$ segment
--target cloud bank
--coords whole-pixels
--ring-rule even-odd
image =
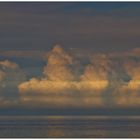
[[[28,81],[22,83],[18,85],[20,96],[20,104],[25,105],[55,107],[86,107],[90,108],[99,107],[116,107],[114,106],[123,107],[133,107],[140,106],[139,89],[140,91],[140,78],[139,74],[140,66],[140,61],[138,56],[134,52],[130,53],[119,53],[119,56],[117,53],[111,54],[105,54],[101,53],[97,54],[92,54],[89,58],[89,63],[85,65],[82,61],[76,58],[75,56],[67,53],[61,46],[57,45],[48,53],[46,60],[46,65],[43,70],[42,78],[38,78],[34,77]]]

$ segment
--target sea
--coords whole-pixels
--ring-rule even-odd
[[[9,116],[1,116],[0,119],[0,138],[140,138],[140,116],[97,116],[93,115],[89,116],[71,116],[67,115],[65,116]]]

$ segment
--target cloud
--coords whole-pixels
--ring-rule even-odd
[[[139,96],[140,88],[140,78],[139,74],[140,68],[140,60],[138,54],[139,52],[134,53],[133,49],[132,52],[127,53],[128,57],[125,58],[123,68],[124,66],[124,68],[127,72],[130,75],[131,79],[128,83],[127,85],[122,86],[121,90],[120,88],[120,93],[118,97],[116,98],[117,100],[118,105],[125,106],[125,107],[127,106],[131,107],[132,106],[140,106],[140,94]],[[121,98],[118,98],[119,97]]]
[[[74,80],[74,76],[72,72],[72,69],[71,68],[74,62],[73,63],[73,58],[68,54],[58,45],[56,46],[55,46],[48,56],[47,66],[44,67],[44,72],[43,72],[46,78],[50,79],[48,80],[60,81],[64,81],[68,80],[69,81]]]
[[[17,64],[8,60],[3,60],[5,61],[0,61],[0,105],[6,105],[13,104],[17,103],[19,99],[18,98],[18,88],[17,88],[20,83],[26,80],[26,77],[22,70],[21,70]]]
[[[19,85],[19,89],[20,93],[21,101],[22,104],[26,105],[30,104],[32,106],[40,105],[44,105],[54,107],[88,107],[95,106],[97,107],[102,105],[102,102],[100,97],[97,93],[99,92],[95,92],[95,94],[91,93],[92,92],[85,93],[84,94],[84,90],[86,92],[87,88],[83,87],[82,89],[82,84],[84,85],[86,84],[72,81],[51,81],[44,79],[39,80],[34,78],[33,80],[32,78],[29,82],[25,82]],[[93,88],[95,91],[97,90]]]
[[[108,67],[109,59],[107,55],[101,54],[96,54],[98,55],[94,54],[96,55],[92,56],[91,60],[90,60],[91,62],[92,63],[86,66],[85,71],[84,73],[81,77],[82,80],[86,80],[87,82],[87,80],[92,81],[98,80],[99,81],[105,80],[108,81],[108,76],[107,78],[108,74],[107,71]]]
[[[43,75],[41,79],[33,78],[26,82],[21,83],[18,87],[19,89],[21,100],[20,98],[21,104],[25,105],[42,106],[40,105],[55,107],[64,107],[68,106],[75,107],[102,107],[119,106],[123,107],[136,106],[140,105],[138,96],[138,92],[140,88],[139,79],[137,76],[139,71],[139,67],[138,62],[128,56],[122,57],[120,55],[100,54],[102,53],[92,55],[88,64],[83,66],[81,61],[80,62],[73,56],[64,51],[61,46],[57,45],[50,52],[47,56],[47,63],[44,68]],[[80,72],[74,72],[80,69],[79,67],[84,67],[84,70]],[[78,67],[77,69],[72,67]]]
[[[136,60],[132,58],[133,59],[127,59],[124,65],[125,68],[131,76],[132,78],[132,80],[140,80],[140,74],[139,76],[140,66],[140,60],[139,62]]]
[[[63,50],[61,46],[57,45],[50,52],[47,56],[47,63],[43,71],[43,76],[41,79],[33,78],[26,82],[24,82],[19,85],[19,89],[21,100],[22,103],[26,105],[27,104],[31,103],[35,105],[40,105],[45,104],[51,106],[55,106],[67,107],[65,106],[82,107],[101,106],[102,104],[101,97],[97,94],[101,93],[100,90],[102,90],[106,87],[101,87],[101,86],[97,84],[104,84],[104,81],[102,82],[98,81],[100,80],[94,81],[81,81],[80,78],[80,73],[83,73],[78,71],[83,66],[71,55],[67,53]],[[94,93],[92,92],[95,91]]]
[[[140,106],[140,98],[139,94],[140,88],[140,78],[139,74],[140,68],[140,59],[139,55],[140,53],[140,49],[138,48],[134,48],[136,49],[129,50],[124,52],[116,53],[117,52],[110,54],[110,58],[111,56],[112,60],[120,62],[119,63],[119,64],[115,69],[118,71],[118,76],[120,76],[123,78],[123,82],[120,78],[121,81],[117,80],[119,82],[115,83],[114,84],[114,91],[113,93],[111,89],[111,91],[114,98],[113,103],[114,103],[118,106],[129,107],[135,107]],[[119,71],[116,69],[121,68],[123,70]],[[113,84],[113,81],[112,82]]]

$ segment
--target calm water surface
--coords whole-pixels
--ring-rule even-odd
[[[4,117],[0,117],[0,137],[25,137],[39,138],[43,137],[47,138],[58,138],[56,137],[65,138],[101,138],[109,138],[109,137],[113,138],[126,137],[126,138],[131,137],[136,137],[140,138],[140,117],[136,116],[125,117],[125,116],[118,116],[113,117],[109,116],[37,116],[39,117],[31,116],[14,117],[2,116]]]

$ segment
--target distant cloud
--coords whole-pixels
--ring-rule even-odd
[[[139,93],[140,89],[140,75],[139,77],[140,65],[139,50],[138,48],[128,51],[117,53],[92,53],[85,59],[90,59],[83,63],[82,55],[77,54],[77,56],[70,51],[65,51],[60,45],[56,45],[50,52],[44,53],[43,59],[47,62],[43,69],[42,76],[41,78],[34,77],[28,80],[25,74],[18,64],[8,60],[0,61],[0,106],[18,105],[29,106],[37,106],[60,107],[64,108],[69,107],[95,108],[99,107],[131,107],[140,106],[140,97]]]
[[[18,89],[16,88],[19,86],[17,85],[26,80],[26,77],[24,73],[19,67],[17,64],[8,60],[4,60],[6,61],[0,61],[0,105],[3,106],[11,104],[18,102],[19,98],[18,100]]]
[[[97,107],[106,106],[110,107],[119,106],[123,107],[134,106],[140,106],[139,96],[140,86],[140,51],[139,47],[140,41],[140,8],[140,4],[136,3],[91,3],[67,3],[26,3],[22,4],[16,3],[0,3],[0,58],[14,60],[16,63],[9,61],[0,61],[0,103],[8,104],[14,102],[18,102],[25,105],[29,104],[34,106],[36,105],[60,107],[72,106],[75,107]],[[48,53],[51,44],[53,44],[58,41],[64,44],[66,52],[61,46],[57,45]],[[23,71],[26,70],[26,77]],[[44,62],[47,62],[43,68]]]
[[[117,54],[112,55],[108,54],[95,54],[89,58],[91,59],[82,72],[78,72],[77,74],[79,78],[75,78],[76,76],[73,67],[82,67],[82,63],[79,65],[73,65],[79,63],[73,56],[65,52],[61,47],[57,45],[52,50],[47,57],[47,65],[44,67],[43,76],[41,79],[33,78],[26,82],[21,83],[18,87],[19,89],[21,100],[20,98],[21,104],[26,105],[40,106],[65,107],[69,106],[78,107],[87,107],[91,108],[95,107],[112,106],[119,106],[123,107],[136,106],[140,106],[140,99],[138,93],[140,89],[139,79],[137,76],[139,72],[139,66],[138,62],[134,59],[130,58],[129,56],[121,57]],[[132,63],[128,60],[131,59]]]

